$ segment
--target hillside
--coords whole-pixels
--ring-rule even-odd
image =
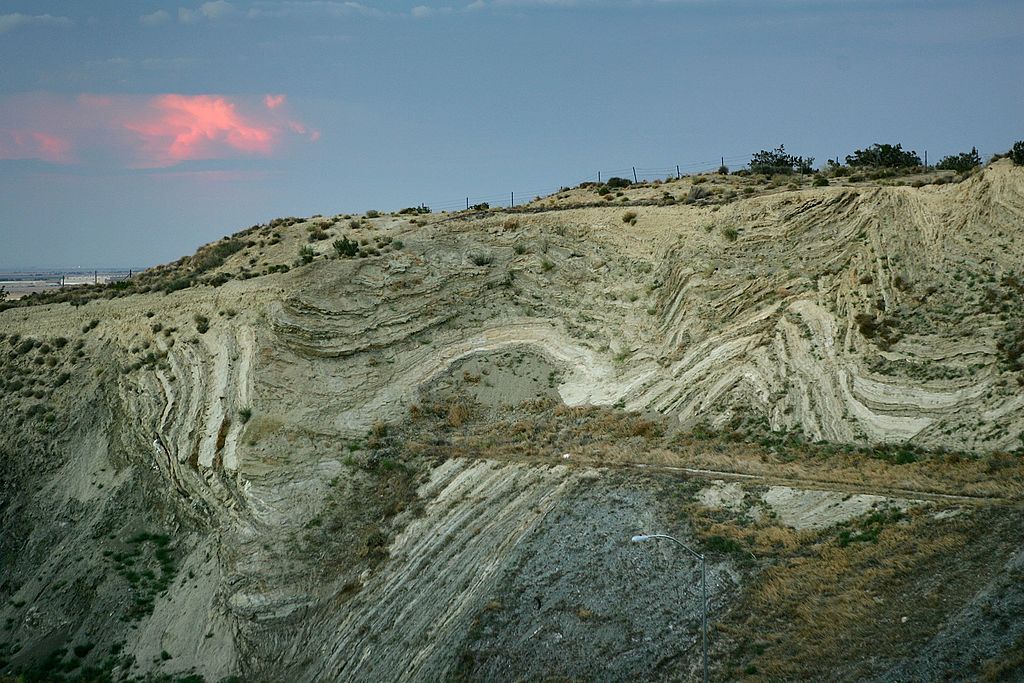
[[[145,677],[264,680],[687,680],[700,672],[700,598],[693,581],[698,564],[672,545],[628,543],[634,533],[669,533],[707,555],[712,679],[1012,680],[1024,663],[1023,503],[1024,497],[1024,170],[1003,159],[966,178],[834,179],[830,186],[752,176],[704,176],[611,189],[585,185],[508,210],[292,218],[252,227],[117,287],[74,290],[0,311],[0,395],[0,672],[49,680]]]

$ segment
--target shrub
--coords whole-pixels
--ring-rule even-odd
[[[303,245],[299,250],[298,255],[301,263],[306,264],[311,263],[315,256],[315,253],[311,246],[307,245]]]
[[[400,250],[404,248],[404,244],[402,240],[396,239],[392,241],[392,245],[395,250]]]
[[[624,188],[629,186],[633,183],[629,179],[618,177],[611,177],[606,183],[607,188]]]
[[[731,242],[735,241],[738,237],[738,231],[733,227],[728,227],[723,229],[722,233],[725,238],[726,239]]]
[[[485,211],[489,209],[489,203],[485,202],[480,203],[472,205],[469,209],[476,211]]]
[[[722,165],[718,168],[717,173],[720,175],[728,175],[729,171],[728,167],[724,165]]]
[[[901,144],[892,145],[877,143],[863,150],[856,150],[853,155],[846,155],[846,163],[852,167],[893,168],[921,167],[921,160],[915,151],[902,149]]]
[[[981,165],[981,160],[976,148],[972,147],[971,151],[945,157],[934,167],[939,170],[950,170],[958,172],[968,172]]]
[[[816,175],[812,181],[812,185],[816,187],[828,186],[829,182],[827,178],[820,175]]]
[[[487,266],[493,263],[494,257],[489,254],[479,253],[477,254],[473,254],[469,257],[472,263],[477,266]]]
[[[784,145],[780,145],[776,150],[762,150],[752,156],[749,166],[751,172],[769,175],[782,174],[787,175],[797,172],[805,174],[810,173],[814,161],[812,157],[805,158],[788,154],[784,149]]]
[[[685,203],[689,204],[709,196],[711,193],[705,188],[701,187],[698,185],[693,185],[688,192]]]
[[[193,317],[196,324],[197,330],[200,334],[202,334],[209,330],[209,319],[205,316],[198,314]]]
[[[357,255],[359,250],[358,245],[355,241],[349,240],[346,236],[341,239],[333,242],[333,247],[338,256],[350,258]]]
[[[244,407],[239,410],[239,418],[244,425],[252,416],[252,411],[250,407]]]
[[[376,210],[368,210],[365,214],[366,219],[367,218],[375,218],[380,216],[380,213]]]
[[[637,216],[637,212],[631,210],[624,213],[621,220],[625,223],[628,223],[632,225],[636,223]]]
[[[1009,155],[1014,164],[1019,165],[1024,165],[1024,140],[1020,141],[1016,141],[1010,150]]]

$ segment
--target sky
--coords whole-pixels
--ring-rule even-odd
[[[123,0],[0,0],[0,269],[145,267],[177,259],[210,240],[276,217],[386,210],[425,204],[439,211],[471,203],[516,201],[613,174],[655,176],[716,168],[722,156],[733,170],[747,163],[752,153],[784,144],[788,152],[824,161],[879,142],[898,143],[935,159],[976,147],[986,158],[1024,137],[1024,4],[1018,0],[317,0]]]

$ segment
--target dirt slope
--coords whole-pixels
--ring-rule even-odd
[[[674,533],[707,554],[715,677],[894,679],[982,676],[1021,656],[1020,573],[1021,438],[1024,431],[1024,306],[1024,170],[1000,161],[955,185],[789,187],[727,177],[632,187],[610,201],[584,186],[517,210],[293,219],[255,227],[98,298],[0,310],[0,429],[0,658],[4,671],[43,677],[232,676],[256,680],[683,680],[699,671],[699,597],[687,588],[697,565],[665,547],[633,547],[628,536],[649,530]],[[828,643],[808,644],[819,614],[835,629]],[[700,471],[738,475],[727,494]],[[941,650],[949,664],[924,666],[920,653]],[[705,199],[691,201],[696,187],[713,188]]]

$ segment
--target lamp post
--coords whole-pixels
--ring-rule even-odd
[[[643,534],[633,536],[630,542],[639,543],[659,539],[666,539],[674,542],[691,555],[700,561],[701,571],[702,603],[702,645],[703,667],[703,682],[708,683],[707,625],[707,596],[705,556],[696,552],[675,538],[665,534]]]

